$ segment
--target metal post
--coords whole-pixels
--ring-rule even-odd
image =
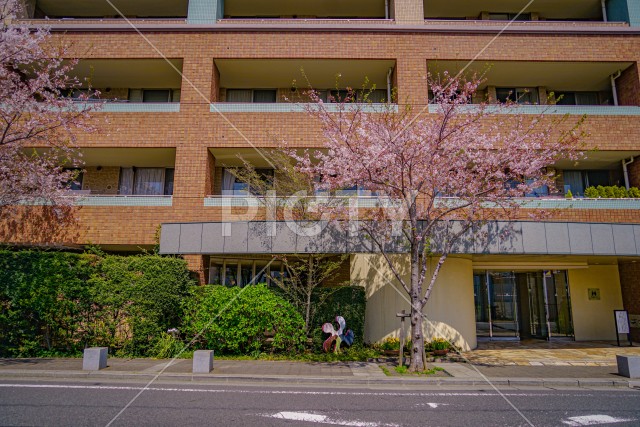
[[[405,330],[405,318],[410,317],[410,314],[406,314],[406,310],[403,310],[395,315],[400,318],[401,323],[400,332],[400,337],[399,360],[399,367],[404,365],[404,352]]]

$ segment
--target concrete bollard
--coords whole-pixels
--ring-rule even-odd
[[[192,373],[210,373],[213,369],[214,350],[196,350],[193,355],[193,366]]]
[[[84,349],[83,358],[83,370],[87,370],[94,371],[103,369],[107,367],[107,360],[108,348],[104,347],[93,347]]]
[[[616,357],[618,369],[618,374],[627,378],[636,379],[640,378],[640,356],[629,356],[617,355]]]

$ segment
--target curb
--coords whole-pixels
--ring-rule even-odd
[[[446,377],[424,378],[407,378],[368,376],[315,377],[285,376],[225,375],[208,374],[164,373],[157,380],[170,381],[180,381],[217,384],[230,383],[293,384],[330,384],[366,386],[380,386],[384,385],[403,386],[429,386],[433,387],[452,386],[488,386],[488,382],[480,378],[456,378]],[[592,378],[489,378],[492,385],[500,387],[537,387],[542,388],[565,387],[592,388],[640,388],[640,381]],[[0,379],[31,379],[46,378],[50,379],[133,380],[149,381],[156,377],[157,373],[150,373],[89,371],[3,370],[0,374]]]

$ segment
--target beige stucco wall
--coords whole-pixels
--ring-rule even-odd
[[[468,350],[476,347],[472,260],[458,258],[449,258],[444,264],[424,312],[428,319],[425,323],[425,335],[428,339],[432,337],[444,337],[463,349]],[[354,254],[351,258],[351,280],[365,287],[367,298],[365,326],[365,341],[370,342],[380,341],[387,337],[399,335],[400,322],[395,314],[404,309],[410,311],[408,296],[402,287],[394,278],[388,265],[381,255],[369,254]],[[404,277],[408,279],[408,257],[404,255],[393,256],[394,262],[403,273]],[[407,322],[405,331],[409,333],[409,322]]]
[[[613,310],[623,309],[620,281],[617,265],[591,265],[586,269],[569,270],[569,280],[575,336],[576,341],[593,340],[616,340],[616,335],[613,314]],[[600,300],[588,300],[588,288],[600,288]]]

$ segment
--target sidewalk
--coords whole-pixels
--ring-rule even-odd
[[[129,359],[109,358],[108,368],[100,371],[82,371],[82,359],[55,359],[0,359],[0,380],[17,379],[21,380],[51,378],[58,379],[125,380],[148,381],[154,378],[163,370],[158,380],[209,383],[220,383],[259,384],[274,383],[285,385],[311,384],[333,386],[337,385],[429,387],[433,388],[489,386],[483,374],[497,387],[572,387],[591,388],[595,387],[640,388],[640,381],[618,376],[613,366],[475,366],[459,363],[434,363],[446,371],[435,376],[388,376],[383,373],[380,364],[363,362],[337,362],[331,363],[284,361],[238,360],[214,360],[214,370],[209,374],[191,374],[191,359],[179,359],[163,371],[169,360],[145,359]]]

